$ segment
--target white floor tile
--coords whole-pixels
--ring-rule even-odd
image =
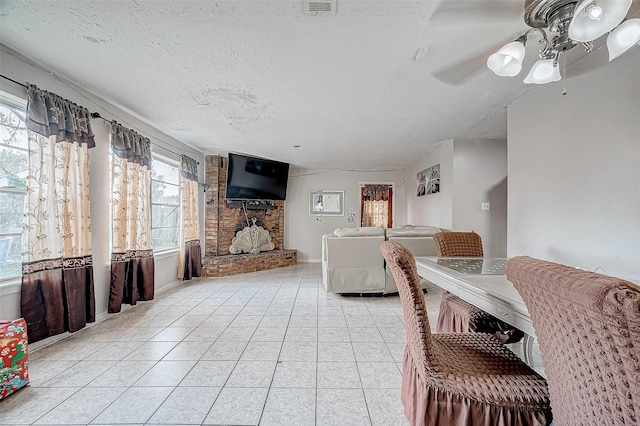
[[[153,360],[157,361],[161,359],[176,346],[177,342],[145,342],[130,354],[123,359],[126,360]]]
[[[133,385],[137,387],[162,386],[177,386],[196,363],[196,361],[160,361],[137,381]]]
[[[388,388],[401,389],[401,374],[394,362],[357,362],[363,389],[374,388],[378,389],[383,388]]]
[[[404,414],[404,407],[400,398],[400,390],[392,389],[365,389],[364,391],[372,425],[375,426],[408,426],[409,422]]]
[[[47,425],[58,424],[88,424],[99,414],[121,395],[126,390],[123,388],[86,388],[81,389],[55,408],[39,419],[35,424],[43,424]]]
[[[332,425],[354,425],[361,425],[365,426],[371,424],[362,389],[317,389],[317,414],[316,423],[319,426]]]
[[[180,386],[188,386],[192,387],[205,386],[211,386],[220,387],[224,386],[231,373],[235,367],[237,361],[209,361],[201,360],[191,369],[184,379],[180,382]]]
[[[48,388],[26,387],[0,402],[0,424],[29,424],[34,422],[79,390],[79,388]]]
[[[258,425],[259,423],[268,392],[268,388],[223,388],[208,415],[204,420],[204,424],[223,425]]]
[[[279,360],[283,361],[317,361],[317,342],[284,342],[281,351]]]
[[[269,387],[271,383],[276,364],[276,361],[239,361],[230,376],[226,383],[225,387],[244,388],[250,388]]]
[[[132,387],[127,390],[96,418],[92,423],[111,424],[140,423],[145,423],[154,413],[172,391],[174,387]]]
[[[160,424],[201,424],[207,415],[221,389],[218,387],[195,387],[191,388],[176,388],[158,409],[149,420],[149,423]]]
[[[301,426],[315,426],[316,393],[315,389],[278,389],[272,388],[269,392],[260,424],[262,426],[288,426],[292,425]]]
[[[179,361],[182,360],[199,360],[213,344],[212,342],[179,342],[163,359],[164,361],[173,360]]]
[[[203,356],[201,360],[238,360],[245,349],[248,343],[244,341],[216,341]]]
[[[89,387],[105,388],[110,387],[125,388],[131,386],[151,369],[156,363],[156,361],[119,361],[112,367],[87,385]]]
[[[346,389],[350,388],[359,389],[363,388],[362,387],[359,373],[356,362],[317,362],[317,388],[321,389]]]
[[[245,361],[266,361],[271,360],[275,361],[279,358],[282,342],[256,341],[252,341],[248,343],[244,351],[241,356],[240,360]]]
[[[277,364],[272,384],[271,385],[272,388],[316,388],[316,362],[305,362],[283,361]]]

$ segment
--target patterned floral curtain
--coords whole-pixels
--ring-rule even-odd
[[[111,276],[108,313],[120,312],[122,303],[135,305],[138,300],[152,300],[154,296],[154,262],[152,246],[150,193],[151,181],[151,144],[150,140],[129,129],[125,128],[115,121],[111,121],[111,186],[112,196]]]
[[[178,260],[178,278],[182,278],[186,280],[201,276],[201,249],[199,237],[198,191],[197,172],[197,161],[182,155],[180,184],[181,186],[181,200],[180,204],[182,224],[180,231],[180,252]]]
[[[386,228],[391,226],[391,212],[390,185],[379,185],[365,184],[362,189],[362,215],[361,226],[381,226]]]
[[[35,85],[28,85],[28,101],[26,122],[29,140],[29,159],[25,216],[21,296],[21,315],[26,320],[29,333],[29,341],[33,342],[68,331],[73,332],[85,327],[87,322],[95,322],[95,308],[89,208],[89,149],[95,146],[94,136],[91,130],[88,110],[52,93],[40,90]]]

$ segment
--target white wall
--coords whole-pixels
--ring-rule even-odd
[[[406,206],[406,223],[414,225],[426,225],[439,227],[452,230],[453,223],[453,139],[444,142],[405,169],[404,177],[407,187]],[[417,182],[417,175],[420,171],[440,163],[441,184],[439,193],[420,196],[416,196]]]
[[[503,140],[455,140],[453,151],[453,229],[463,231],[474,231],[482,237],[485,256],[496,257],[502,257],[506,255],[507,234],[507,142]],[[490,210],[482,211],[481,206],[485,202],[489,202]]]
[[[600,51],[588,56],[585,66],[601,65],[596,71],[566,81],[568,95],[562,96],[560,84],[549,84],[535,90],[508,107],[508,256],[526,255],[592,270],[601,267],[607,274],[640,280],[640,48],[636,48],[608,64]]]
[[[407,223],[437,226],[456,231],[475,231],[482,237],[485,255],[501,257],[506,255],[507,163],[507,146],[504,140],[457,139],[445,141],[407,168],[404,180],[413,182],[414,192],[407,196]],[[417,172],[440,163],[441,183],[439,193],[416,197],[415,192]],[[482,202],[490,202],[490,211],[481,211]]]
[[[115,106],[81,89],[69,82],[61,80],[20,58],[18,54],[9,53],[9,49],[3,46],[0,55],[0,73],[17,81],[33,83],[43,90],[48,90],[87,108],[92,112],[96,111],[109,120],[113,119],[149,137],[153,144],[152,149],[165,157],[179,159],[177,155],[164,151],[160,146],[169,146],[171,150],[190,156],[201,164],[198,169],[201,183],[204,170],[204,156],[191,148],[151,127]],[[109,290],[109,273],[108,266],[110,261],[109,250],[109,180],[108,160],[109,150],[109,126],[102,120],[97,119],[90,122],[95,135],[96,147],[90,150],[90,190],[92,242],[92,251],[94,266],[94,277],[96,316],[100,318],[106,316]],[[155,269],[155,285],[156,291],[176,281],[177,277],[177,252],[156,256]],[[20,284],[0,286],[0,319],[13,319],[20,316]],[[0,78],[0,91],[26,99],[26,91],[23,87]],[[203,197],[200,193],[199,205],[203,207]]]
[[[285,249],[298,249],[298,262],[319,262],[321,258],[321,241],[322,235],[332,233],[336,228],[345,227],[359,227],[360,215],[360,182],[396,183],[395,196],[396,212],[394,226],[403,225],[403,208],[405,203],[401,172],[356,172],[333,170],[312,170],[292,167],[290,171],[287,190],[287,198],[285,202]],[[345,216],[309,216],[309,190],[345,190]],[[350,211],[355,213],[355,223],[347,223],[347,215]]]

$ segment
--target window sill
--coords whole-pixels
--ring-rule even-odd
[[[19,277],[14,279],[5,281],[0,283],[0,297],[3,296],[13,294],[20,293],[21,285],[21,277]]]
[[[175,249],[165,250],[160,252],[154,253],[154,258],[155,260],[159,260],[168,258],[176,256],[179,254],[179,250],[180,249],[176,248]]]

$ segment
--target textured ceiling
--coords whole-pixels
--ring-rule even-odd
[[[452,138],[506,138],[506,106],[532,88],[521,83],[526,71],[514,79],[496,77],[483,65],[489,52],[526,28],[520,1],[464,2],[454,0],[432,1],[338,1],[335,16],[307,16],[301,1],[1,1],[1,42],[44,67],[120,107],[171,136],[207,154],[231,151],[266,157],[305,167],[378,170],[400,168],[414,161],[440,141]],[[537,45],[529,42],[524,71],[535,60]],[[465,65],[456,72],[449,68],[460,61]]]

